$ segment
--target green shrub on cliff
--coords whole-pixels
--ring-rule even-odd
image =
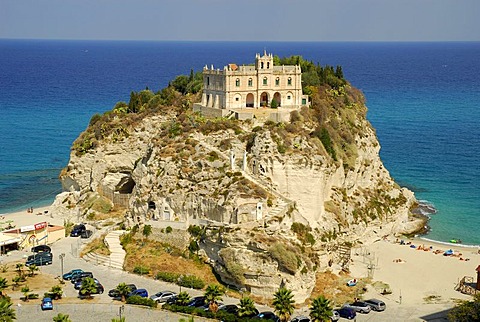
[[[285,271],[291,274],[295,274],[298,268],[298,261],[295,252],[286,248],[284,244],[280,242],[277,242],[271,246],[268,250],[271,256],[278,264],[280,269]]]

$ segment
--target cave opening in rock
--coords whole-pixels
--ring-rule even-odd
[[[125,177],[120,180],[120,182],[116,185],[115,190],[115,191],[120,193],[123,194],[131,194],[136,184],[134,180],[130,177]]]
[[[156,206],[155,202],[151,201],[149,201],[148,204],[148,210],[156,210]]]

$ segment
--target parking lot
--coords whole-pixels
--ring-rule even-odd
[[[139,288],[144,288],[148,290],[149,295],[165,290],[179,292],[180,288],[175,285],[114,269],[88,262],[77,256],[83,241],[79,238],[69,237],[52,244],[53,264],[40,267],[40,271],[55,276],[61,276],[62,272],[60,254],[64,254],[63,269],[64,273],[76,268],[80,268],[84,270],[93,272],[94,277],[98,279],[104,287],[105,291],[103,294],[95,295],[93,300],[81,300],[77,298],[78,292],[69,281],[63,285],[65,299],[60,301],[65,303],[54,302],[54,311],[42,312],[38,304],[22,304],[17,307],[17,321],[30,321],[33,315],[36,321],[52,321],[52,317],[60,313],[69,314],[72,321],[109,321],[113,318],[119,316],[122,305],[123,315],[129,321],[177,321],[184,316],[156,309],[152,309],[123,304],[122,302],[113,300],[108,296],[108,291],[122,282],[135,284]],[[389,321],[426,321],[420,317],[436,312],[440,312],[448,307],[440,304],[422,305],[414,308],[400,305],[390,305],[387,301],[387,310],[383,312],[371,312],[367,314],[357,314],[356,321],[368,321],[372,322]],[[13,253],[7,258],[3,258],[3,262],[21,260],[28,252],[19,251]],[[293,316],[300,315],[309,315],[307,306],[296,310]],[[226,297],[222,298],[225,304],[238,304],[238,299]],[[202,295],[202,291],[182,288],[188,291],[192,297]],[[440,319],[431,316],[428,321],[445,321],[439,313]],[[259,311],[273,310],[263,306],[258,306]],[[195,321],[205,321],[207,320],[195,317]]]

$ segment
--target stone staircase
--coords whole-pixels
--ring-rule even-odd
[[[88,253],[82,258],[93,263],[96,265],[101,265],[116,269],[123,270],[123,266],[125,255],[126,254],[120,243],[120,236],[127,231],[121,230],[115,230],[108,233],[105,238],[105,243],[109,248],[110,252],[110,256],[101,255],[93,253]]]
[[[268,191],[272,194],[277,197],[279,201],[273,208],[269,210],[267,220],[276,217],[280,217],[285,214],[289,206],[294,202],[287,198],[280,193],[273,189],[269,188],[269,183],[259,177],[255,177],[251,175],[239,167],[238,171],[242,173],[243,177]],[[203,135],[196,135],[194,138],[198,140],[199,144],[210,150],[215,152],[221,157],[229,161],[230,157],[225,153],[217,148],[208,143]]]

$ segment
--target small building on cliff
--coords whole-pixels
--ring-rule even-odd
[[[229,110],[257,108],[269,108],[288,109],[297,108],[308,103],[308,96],[302,94],[302,74],[300,65],[274,66],[273,55],[269,54],[265,51],[262,56],[260,54],[256,54],[254,65],[244,66],[246,65],[238,66],[235,64],[229,64],[221,69],[215,69],[213,65],[209,68],[206,65],[203,70],[203,92],[201,104],[195,104],[198,111],[201,107],[219,110]],[[216,116],[225,116],[228,112],[224,115],[222,114]]]

